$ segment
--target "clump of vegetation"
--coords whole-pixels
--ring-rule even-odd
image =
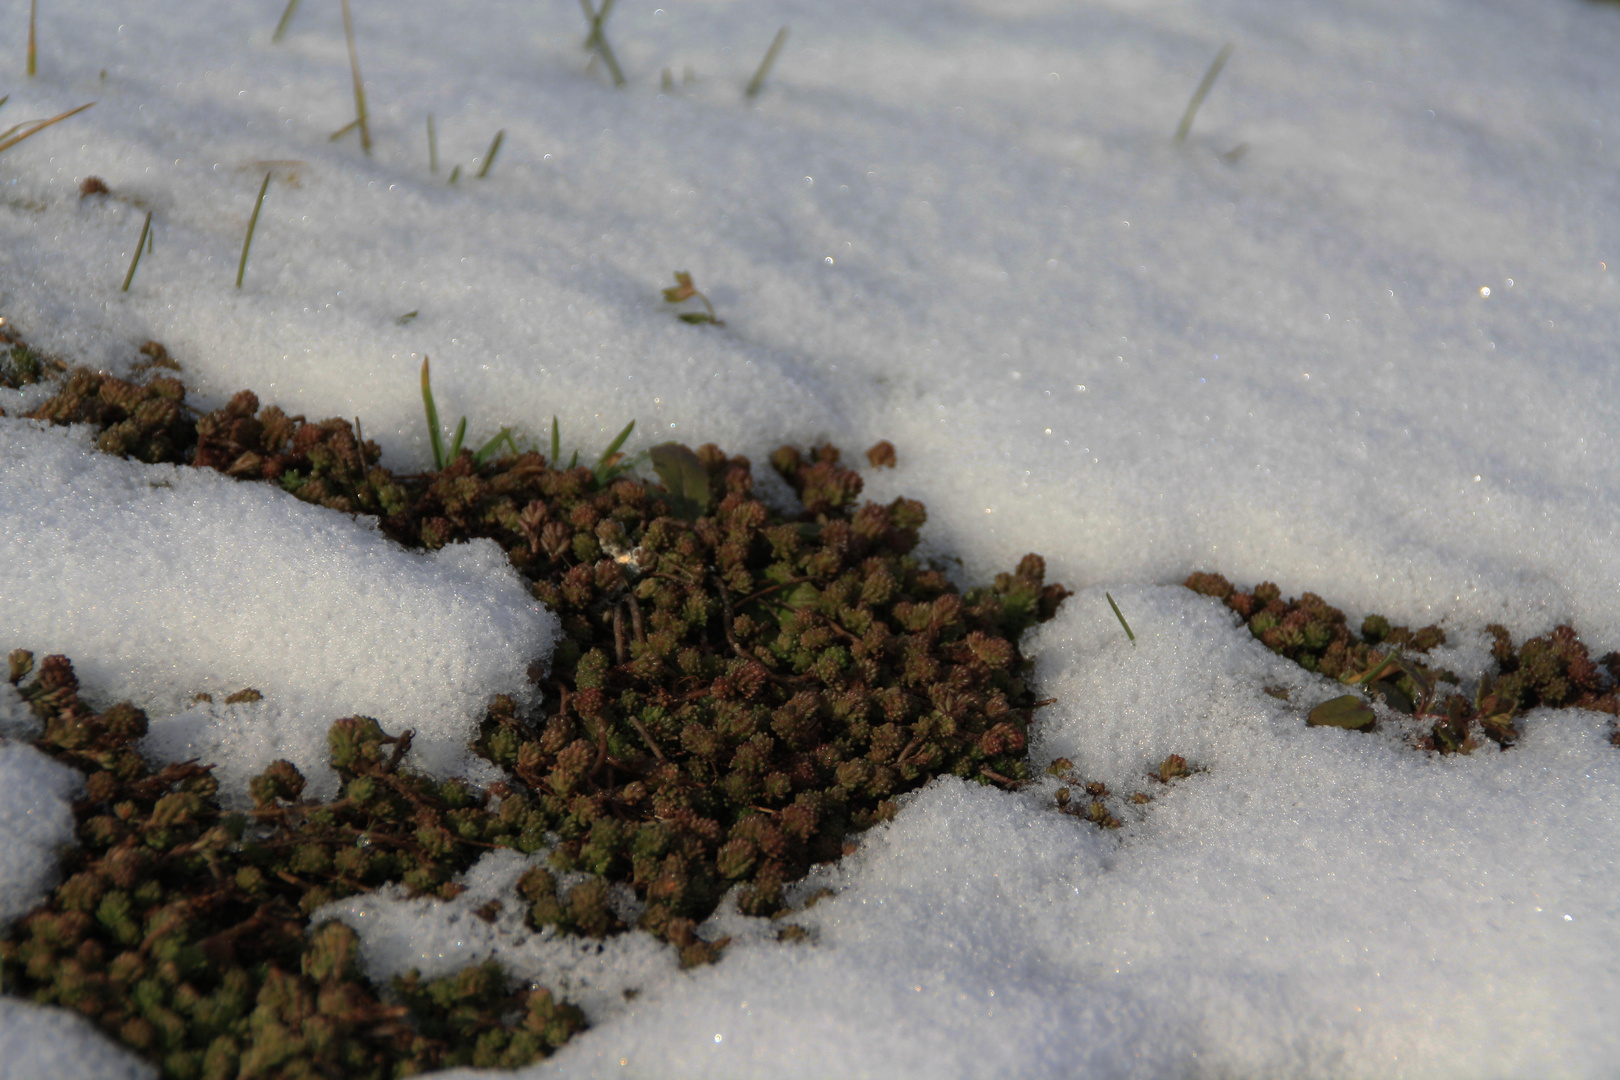
[[[1488,625],[1497,672],[1480,674],[1473,697],[1445,691],[1442,684],[1461,685],[1459,675],[1411,659],[1446,642],[1445,631],[1432,625],[1413,631],[1376,614],[1365,617],[1358,636],[1349,631],[1345,614],[1310,592],[1285,602],[1276,584],[1264,583],[1244,593],[1219,574],[1196,572],[1183,583],[1190,590],[1222,600],[1267,647],[1310,670],[1365,689],[1396,710],[1430,725],[1419,746],[1442,753],[1466,752],[1479,745],[1475,731],[1505,747],[1517,740],[1516,716],[1537,706],[1582,708],[1620,716],[1620,654],[1612,653],[1595,662],[1572,628],[1564,625],[1515,647],[1508,631],[1498,624]],[[1313,709],[1311,724],[1370,731],[1375,717],[1356,695],[1346,695]]]
[[[189,821],[208,844],[181,836],[165,888],[201,890],[229,922],[196,939],[221,934],[271,905],[251,934],[287,927],[328,901],[394,881],[417,893],[453,896],[455,875],[491,845],[547,856],[519,885],[527,920],[533,928],[600,938],[639,926],[674,945],[687,965],[715,960],[725,943],[702,940],[696,929],[733,887],[743,912],[767,916],[782,909],[784,887],[815,863],[840,857],[849,835],[893,816],[898,795],[946,773],[1010,789],[1028,780],[1025,746],[1035,703],[1018,641],[1024,629],[1053,616],[1068,591],[1047,581],[1038,555],[965,594],[913,553],[927,512],[915,501],[861,502],[862,480],[833,447],[778,449],[770,463],[798,495],[800,506],[784,514],[755,497],[750,463],[711,446],[652,448],[656,483],[631,476],[616,451],[587,468],[528,450],[484,458],[461,447],[441,470],[398,476],[377,464],[378,450],[343,419],[310,423],[240,392],[222,409],[195,417],[175,379],[156,374],[143,386],[80,370],[37,415],[50,420],[103,424],[104,449],[275,483],[307,502],[378,516],[382,530],[408,547],[431,548],[478,537],[495,540],[565,627],[535,711],[494,700],[475,747],[509,777],[486,792],[411,774],[402,764],[411,735],[388,736],[373,719],[350,717],[332,727],[332,760],[345,785],[339,799],[323,805],[302,799],[303,778],[284,761],[254,781],[255,810],[227,829],[204,769],[171,775],[199,786]],[[474,1031],[489,1063],[522,1043],[514,1026],[489,1027],[488,1017],[516,1015],[514,1003],[452,1009],[436,1028],[418,1008],[436,996],[408,980],[394,992],[416,1012],[393,1014],[392,1045],[426,1039],[443,1063],[459,1052],[445,1031]],[[127,819],[104,808],[132,801],[119,796],[92,816],[124,823],[74,857],[91,861],[154,813],[137,800]],[[134,414],[122,402],[155,398],[174,407],[120,443],[104,439]],[[476,1001],[493,1001],[497,983],[465,972],[459,978]],[[556,1017],[531,1001],[527,1032],[556,1032]],[[276,953],[279,971],[296,970],[293,953]]]
[[[96,444],[102,451],[151,463],[177,461],[195,440],[195,425],[184,403],[185,389],[179,379],[165,375],[154,376],[141,384],[80,368],[71,373],[58,393],[26,416],[60,424],[83,423],[101,428]]]
[[[31,653],[13,652],[8,675],[43,724],[36,747],[84,774],[86,795],[74,804],[79,846],[64,854],[62,884],[0,942],[0,971],[12,992],[78,1012],[176,1078],[267,1076],[393,1077],[448,1066],[515,1067],[543,1057],[584,1025],[580,1014],[542,989],[514,988],[493,964],[425,983],[413,973],[384,995],[357,970],[358,937],[340,922],[310,928],[311,913],[329,900],[398,881],[415,892],[449,896],[459,889],[450,880],[492,844],[514,840],[510,819],[488,808],[488,798],[453,780],[442,783],[400,767],[411,736],[389,737],[368,717],[341,719],[330,730],[331,760],[344,782],[342,796],[326,804],[301,799],[304,779],[292,765],[279,761],[250,784],[256,808],[246,813],[223,813],[209,768],[190,761],[153,769],[134,748],[148,727],[144,713],[125,702],[95,714],[80,700],[72,667],[65,657],[49,656],[36,667]]]

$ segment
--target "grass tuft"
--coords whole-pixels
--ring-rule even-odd
[[[777,33],[752,78],[745,88],[745,98],[753,99],[759,94],[788,36],[789,31],[787,26],[783,26]]]
[[[262,206],[271,178],[271,172],[267,171],[255,202],[244,241],[235,285],[238,290],[242,288],[249,252]]]
[[[1189,134],[1198,110],[1217,79],[1233,50],[1233,44],[1228,42],[1221,49],[1211,64],[1204,77],[1192,95],[1174,137],[1176,144],[1184,143]]]
[[[476,176],[477,179],[485,179],[489,173],[504,140],[504,129],[497,132],[493,139]]]
[[[148,211],[146,215],[142,230],[130,265],[120,291],[127,293],[136,273],[141,257],[149,242],[153,212]]]

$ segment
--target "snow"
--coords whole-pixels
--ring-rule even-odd
[[[559,628],[490,540],[449,546],[431,555],[408,554],[369,523],[297,501],[266,485],[242,485],[211,471],[139,464],[95,452],[82,430],[7,421],[0,433],[0,597],[7,608],[0,648],[67,654],[84,684],[103,698],[129,698],[153,712],[152,741],[159,753],[220,762],[222,784],[236,791],[277,757],[286,757],[334,792],[336,778],[327,765],[326,728],[337,717],[361,713],[418,733],[413,747],[426,768],[458,767],[492,693],[526,694],[528,665],[546,658]],[[264,696],[252,706],[223,704],[225,697],[248,687]],[[186,708],[199,692],[220,699],[212,706]]]
[[[737,941],[717,967],[681,974],[654,943],[632,935],[594,956],[452,904],[376,897],[349,912],[377,971],[496,953],[526,977],[571,984],[599,1023],[534,1075],[1612,1075],[1617,1063],[1616,756],[1601,716],[1537,713],[1515,749],[1440,760],[1406,750],[1393,719],[1371,735],[1304,727],[1300,715],[1331,689],[1259,648],[1214,604],[1168,586],[1196,567],[1318,594],[1349,612],[1446,626],[1457,670],[1479,670],[1487,621],[1526,637],[1568,620],[1598,653],[1620,647],[1620,401],[1616,134],[1620,8],[1577,0],[1099,0],[621,1],[606,27],[631,85],[585,72],[578,5],[497,0],[354,7],[376,148],[326,139],[353,116],[337,5],[303,5],[281,45],[270,43],[279,0],[182,0],[139,12],[101,0],[41,4],[41,77],[0,82],[5,125],[97,100],[96,107],[0,155],[0,313],[48,351],[124,372],[147,337],[167,344],[205,405],[243,388],[309,417],[357,416],[399,469],[429,460],[415,373],[430,354],[440,412],[482,439],[507,423],[593,454],[634,417],[633,450],[671,437],[764,458],[779,442],[896,443],[901,468],[868,476],[868,495],[924,499],[929,548],[978,578],[1035,549],[1077,594],[1030,642],[1045,697],[1035,761],[1062,754],[1121,794],[1154,788],[1114,834],[1053,812],[1051,780],[1015,796],[938,782],[825,879],[838,894],[795,917],[817,940],[790,946],[734,912],[707,928]],[[81,435],[0,419],[0,647],[67,652],[97,700],[132,695],[154,712],[152,752],[228,761],[237,781],[276,755],[318,760],[326,722],[357,711],[418,730],[425,763],[452,768],[486,694],[519,691],[556,630],[487,545],[433,558],[399,552],[366,525],[247,484],[98,457]],[[685,326],[658,296],[688,269],[727,325]],[[1183,146],[1169,141],[1189,93],[1223,42],[1237,46]],[[780,25],[792,33],[762,95],[745,103],[739,89]],[[265,171],[273,172],[242,291],[232,287],[248,216]],[[128,295],[117,292],[147,209],[157,238]],[[1206,769],[1164,788],[1141,775],[1170,752]],[[470,884],[498,892],[517,865],[489,862]],[[497,129],[506,135],[488,179],[471,178]],[[1120,602],[1140,640],[1124,642],[1101,589]],[[428,173],[424,129],[432,113],[442,166]],[[113,195],[78,199],[86,175],[102,176]],[[226,706],[221,696],[247,685],[265,700]],[[13,418],[28,395],[0,390]]]

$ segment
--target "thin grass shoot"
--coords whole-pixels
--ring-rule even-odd
[[[753,99],[759,94],[788,36],[789,31],[786,25],[779,29],[752,78],[745,88],[745,98]]]
[[[560,432],[558,420],[554,413],[551,428],[550,455],[549,459],[554,469],[560,458]]]
[[[1135,636],[1128,624],[1119,607],[1109,593],[1105,592],[1105,597],[1128,638],[1134,647],[1135,640]]]
[[[585,42],[585,48],[600,58],[608,69],[616,87],[623,87],[627,82],[603,31],[604,24],[616,0],[603,0],[600,10],[593,10],[591,0],[579,0],[590,25],[590,30]]]
[[[635,428],[635,421],[631,420],[602,453],[593,469],[594,478],[600,486],[619,471],[618,466],[623,456],[618,452]]]
[[[351,121],[336,131],[329,135],[329,142],[336,142],[344,136],[353,131],[359,126],[359,119],[351,120]]]
[[[251,246],[262,206],[271,178],[272,173],[267,171],[258,193],[248,226],[239,263],[235,286],[239,291],[242,287],[247,263]]]
[[[430,174],[436,174],[438,170],[438,154],[434,114],[428,113],[426,122],[427,140],[430,168]]]
[[[467,426],[467,419],[464,415],[459,420],[450,445],[446,453],[446,463],[452,463],[459,457],[465,437]]]
[[[47,128],[89,108],[96,103],[91,102],[44,120],[21,123],[0,134],[0,153]]]
[[[353,24],[351,6],[349,0],[341,0],[342,13],[348,52],[350,60],[358,122],[363,152],[369,156],[371,152],[371,146],[363,81],[361,74]]]
[[[431,387],[429,358],[425,355],[421,371],[421,388],[432,450],[436,469],[442,471],[446,464],[445,449],[443,444],[438,413]]]
[[[504,128],[496,133],[485,156],[482,164],[475,177],[480,180],[486,178],[492,167],[504,139]]]
[[[458,164],[452,168],[447,182],[451,185],[457,184],[461,173],[461,166]]]
[[[1194,92],[1174,136],[1174,141],[1179,144],[1184,143],[1189,134],[1197,113],[1207,95],[1210,91],[1234,49],[1233,43],[1229,42],[1224,45],[1211,64],[1204,77]]]
[[[299,5],[300,0],[288,0],[288,1],[271,39],[273,44],[280,43]]]
[[[26,59],[26,73],[29,78],[37,75],[37,0],[30,0],[30,5]]]
[[[129,267],[121,287],[121,292],[127,293],[134,278],[143,253],[147,248],[150,238],[152,218],[152,212],[148,211],[145,216],[145,221]]]

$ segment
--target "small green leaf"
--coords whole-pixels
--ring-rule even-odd
[[[1135,640],[1135,636],[1117,604],[1109,594],[1105,592],[1105,597],[1131,643],[1134,645]]]
[[[1328,726],[1360,731],[1368,730],[1376,720],[1376,714],[1358,695],[1350,694],[1326,701],[1313,708],[1307,718],[1307,726]]]
[[[788,607],[796,609],[813,608],[821,600],[821,593],[811,584],[806,582],[799,585],[784,597],[783,603]]]
[[[709,324],[715,322],[714,318],[705,312],[687,312],[678,314],[678,318],[685,323],[697,325],[702,324]]]
[[[678,443],[665,443],[651,449],[650,456],[654,469],[665,487],[676,515],[687,520],[695,520],[708,509],[710,502],[709,475],[694,451]]]

